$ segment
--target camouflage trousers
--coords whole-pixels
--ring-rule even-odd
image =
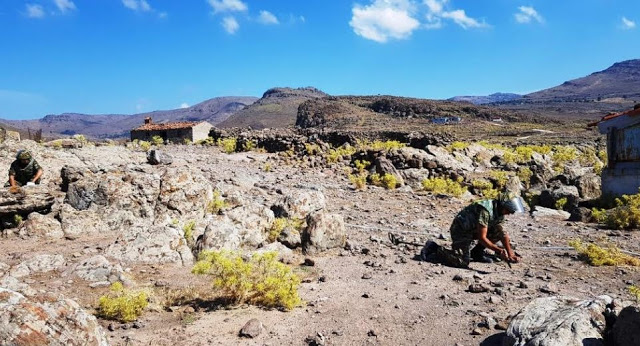
[[[467,268],[470,262],[472,257],[482,256],[485,248],[480,242],[477,242],[475,231],[471,231],[463,229],[454,221],[450,229],[452,244],[452,249],[450,250],[440,246],[436,252],[437,257],[440,262],[448,266],[463,268]],[[491,242],[495,243],[502,240],[504,236],[504,231],[502,225],[498,225],[489,229],[487,237]],[[477,243],[472,250],[472,244]]]

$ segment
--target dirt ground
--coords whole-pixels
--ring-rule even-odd
[[[529,214],[508,217],[507,228],[523,261],[510,268],[504,263],[486,264],[472,263],[473,270],[463,270],[415,260],[421,248],[409,245],[393,246],[386,235],[391,231],[419,244],[431,238],[448,246],[448,226],[455,213],[469,202],[453,198],[435,196],[405,188],[393,190],[372,187],[365,191],[355,191],[340,168],[297,168],[282,164],[273,164],[273,171],[263,171],[265,161],[275,155],[254,153],[226,155],[214,149],[166,147],[173,156],[186,158],[197,153],[202,162],[216,167],[216,174],[231,177],[241,174],[260,176],[261,185],[276,189],[300,187],[318,187],[326,195],[328,212],[342,214],[347,224],[348,249],[331,251],[311,258],[315,266],[293,265],[304,279],[299,292],[306,305],[287,312],[248,306],[222,307],[206,301],[165,308],[160,306],[167,291],[182,289],[198,292],[210,292],[210,279],[192,275],[189,268],[176,265],[123,265],[135,282],[153,292],[152,306],[135,325],[101,321],[113,345],[303,345],[315,340],[330,345],[500,345],[501,334],[509,319],[534,298],[558,294],[586,298],[606,294],[622,300],[631,299],[626,286],[640,282],[640,273],[630,267],[592,267],[578,260],[575,251],[554,249],[566,246],[570,239],[609,241],[626,250],[640,252],[640,233],[603,230],[594,225],[549,219],[533,219]],[[86,254],[97,253],[115,239],[107,237],[49,241],[11,237],[0,240],[0,262],[15,265],[35,254],[44,253],[62,254],[69,263]],[[56,271],[26,278],[26,282],[36,290],[58,293],[75,300],[91,312],[95,308],[97,300],[108,288],[102,287],[92,288],[80,279]],[[253,317],[265,326],[265,331],[253,339],[239,338],[238,331]],[[490,289],[487,293],[469,293],[468,286],[480,282]],[[482,326],[488,317],[498,323],[490,329]],[[297,258],[301,264],[305,257],[300,254]]]

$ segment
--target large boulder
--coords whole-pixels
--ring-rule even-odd
[[[535,206],[532,215],[535,218],[549,218],[563,221],[567,220],[571,217],[571,213],[561,210],[547,208],[539,206]]]
[[[584,200],[591,200],[598,199],[601,195],[601,177],[593,173],[589,173],[582,176],[577,179],[576,184],[580,197]]]
[[[4,188],[0,189],[0,217],[12,216],[16,214],[27,215],[33,212],[46,212],[53,206],[55,199],[53,195],[43,186],[31,186],[15,189]]]
[[[346,242],[346,233],[343,216],[335,214],[329,214],[321,211],[314,213],[308,215],[306,219],[307,226],[302,234],[302,243],[303,251],[308,254],[316,254],[334,248],[341,248],[345,246]]]
[[[326,204],[324,195],[322,192],[315,190],[302,190],[300,191],[295,191],[284,196],[277,201],[271,208],[274,212],[276,217],[283,217],[300,219],[304,219],[309,214],[316,211],[324,209]]]
[[[469,172],[474,170],[473,162],[470,158],[463,154],[459,153],[450,154],[445,148],[437,146],[430,145],[426,147],[428,153],[434,156],[434,160],[440,168],[450,171],[465,171]]]
[[[174,227],[164,226],[152,226],[148,227],[140,226],[135,226],[127,229],[119,236],[115,242],[106,248],[105,254],[118,260],[124,262],[165,263],[176,263],[184,265],[189,265],[193,263],[193,256],[181,231]]]
[[[59,254],[54,255],[46,254],[41,254],[33,257],[27,260],[22,262],[11,269],[10,276],[17,278],[25,277],[37,273],[42,273],[60,269],[61,267],[65,265],[65,260],[63,256]]]
[[[392,175],[396,177],[397,185],[400,186],[404,185],[404,181],[402,177],[398,172],[391,162],[385,156],[381,156],[376,158],[374,163],[376,172],[378,174],[381,176],[388,174]]]
[[[84,310],[73,300],[47,296],[36,297],[32,299],[28,299],[21,294],[4,288],[0,288],[0,338],[2,345],[78,345],[109,346],[106,336],[95,317]]]
[[[503,342],[504,346],[604,346],[603,336],[606,326],[604,313],[608,305],[612,303],[612,299],[607,296],[602,296],[592,300],[581,300],[569,297],[556,296],[536,299],[521,310],[513,319],[508,328]]]
[[[124,276],[124,272],[122,268],[119,264],[112,264],[103,256],[97,255],[86,259],[77,264],[72,270],[72,273],[85,280],[91,282],[105,282],[112,283],[118,281],[122,282],[127,281]]]
[[[578,206],[578,204],[580,197],[577,187],[573,186],[560,185],[556,185],[554,188],[542,191],[539,200],[539,204],[544,207],[549,208],[557,208],[557,202],[562,199],[567,199],[563,209],[570,210]]]
[[[25,223],[21,232],[30,237],[34,236],[37,237],[42,237],[50,239],[60,239],[64,237],[64,233],[62,229],[61,224],[55,217],[50,214],[49,215],[45,215],[37,213],[31,213]]]
[[[155,149],[154,149],[147,152],[147,162],[152,165],[168,165],[174,162],[172,156],[162,151]]]
[[[621,311],[617,318],[612,331],[613,346],[640,345],[640,308],[633,306],[628,306]]]

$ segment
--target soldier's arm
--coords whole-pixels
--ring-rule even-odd
[[[35,175],[31,180],[33,182],[35,182],[42,176],[43,172],[42,168],[39,168]]]
[[[501,257],[506,259],[507,253],[505,250],[499,247],[487,238],[488,231],[488,227],[485,225],[479,224],[477,229],[478,239],[485,247],[491,250],[492,250]]]
[[[15,180],[15,176],[13,175],[9,175],[9,182],[11,187],[16,187],[17,185]]]
[[[503,244],[505,247],[509,261],[516,263],[519,262],[519,257],[515,255],[511,247],[509,234],[505,232],[503,235],[502,240],[501,240]]]

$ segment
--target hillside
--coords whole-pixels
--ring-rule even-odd
[[[227,128],[232,127],[250,127],[255,129],[288,127],[295,125],[299,105],[308,100],[326,97],[327,94],[313,87],[307,87],[305,88],[273,88],[266,91],[263,95],[263,97],[251,105],[237,112],[224,121],[219,124],[219,127]]]
[[[129,131],[143,123],[145,117],[152,117],[154,122],[159,123],[174,121],[207,121],[215,125],[225,120],[234,113],[253,103],[257,99],[254,97],[221,97],[211,99],[187,108],[143,113],[130,115],[119,115],[115,114],[103,115],[92,115],[72,113],[65,113],[57,115],[48,115],[41,119],[31,120],[0,120],[1,123],[24,130],[29,129],[43,129],[43,136],[66,136],[76,134],[82,134],[96,138],[120,138],[129,136]]]
[[[603,100],[617,98],[627,99],[632,98],[640,99],[640,59],[635,59],[616,63],[605,70],[593,73],[588,76],[564,82],[562,85],[525,95],[525,100],[544,101]]]
[[[522,95],[510,93],[496,93],[486,96],[456,96],[449,99],[449,101],[462,102],[467,102],[478,105],[493,103],[502,102],[507,102],[521,99]]]

